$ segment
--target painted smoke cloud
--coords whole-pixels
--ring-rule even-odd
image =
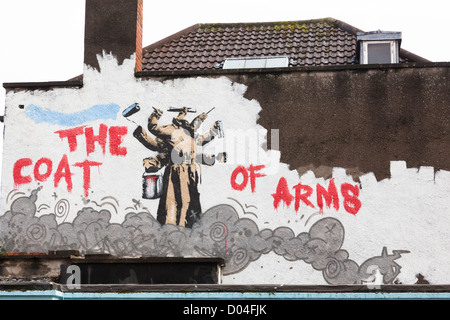
[[[111,212],[105,209],[97,211],[90,207],[82,208],[71,223],[65,222],[58,224],[56,217],[62,217],[65,201],[59,200],[54,213],[37,217],[36,201],[38,196],[39,189],[35,189],[29,196],[20,196],[12,202],[10,209],[0,219],[3,244],[7,251],[40,251],[70,249],[75,249],[85,253],[107,253],[119,256],[204,256],[221,257],[225,259],[224,275],[238,273],[265,254],[273,252],[289,261],[303,261],[321,273],[328,284],[363,284],[372,279],[372,272],[376,270],[383,276],[383,283],[392,283],[400,272],[400,265],[393,262],[409,251],[395,251],[389,256],[385,247],[381,256],[370,258],[359,266],[355,261],[349,259],[349,253],[342,248],[345,236],[344,226],[337,219],[330,217],[323,218],[312,225],[309,231],[295,235],[292,229],[285,227],[279,227],[274,230],[266,229],[261,230],[253,220],[240,217],[237,211],[230,205],[218,205],[206,211],[199,222],[195,223],[191,229],[169,224],[162,225],[147,211],[129,212],[121,224],[111,223]]]

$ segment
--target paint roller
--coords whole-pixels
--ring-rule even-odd
[[[123,111],[122,114],[126,119],[132,122],[137,125],[138,125],[137,123],[130,119],[128,118],[132,115],[140,111],[140,107],[138,103],[134,103]]]
[[[140,111],[140,107],[138,103],[134,103],[123,111],[122,114],[125,118],[127,118],[132,115]]]

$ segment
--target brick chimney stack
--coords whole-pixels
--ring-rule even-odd
[[[143,15],[143,0],[86,0],[85,27],[84,63],[98,70],[100,69],[97,58],[98,54],[102,55],[103,51],[108,54],[112,53],[117,59],[120,66],[125,59],[129,59],[132,54],[136,53],[136,71],[141,71],[142,67],[142,37]]]

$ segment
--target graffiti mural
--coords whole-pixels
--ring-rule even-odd
[[[291,166],[284,158],[311,158],[301,146],[312,144],[319,155],[324,147],[303,133],[317,130],[319,122],[304,126],[274,127],[269,123],[260,103],[274,110],[274,123],[280,123],[282,113],[292,112],[277,102],[272,106],[252,93],[257,85],[231,76],[148,79],[135,79],[133,58],[119,65],[113,56],[105,55],[99,59],[101,71],[86,69],[83,78],[84,87],[8,92],[2,176],[2,212],[0,216],[0,244],[8,252],[46,252],[50,250],[78,250],[82,253],[107,253],[115,256],[192,257],[222,257],[226,261],[223,280],[225,284],[258,284],[278,282],[288,284],[413,284],[419,272],[431,283],[449,283],[449,274],[443,266],[447,263],[448,205],[450,172],[432,167],[408,167],[405,160],[391,160],[390,178],[381,180],[372,172],[360,171],[357,179],[347,167],[324,167],[322,162],[312,163],[308,172]],[[343,142],[332,147],[345,160],[359,157],[351,146]],[[282,142],[287,140],[299,147],[286,150]],[[345,127],[345,133],[358,132],[358,128]],[[265,127],[259,115],[265,115]],[[320,137],[329,133],[316,131]]]
[[[27,196],[20,196],[11,203],[10,210],[0,218],[1,229],[8,231],[3,240],[3,244],[8,251],[36,251],[66,249],[72,249],[87,253],[105,253],[121,256],[127,255],[148,256],[210,256],[225,258],[224,276],[240,272],[263,255],[272,252],[289,261],[302,261],[311,265],[313,269],[322,273],[323,277],[328,284],[362,284],[374,279],[373,274],[376,270],[381,276],[384,284],[392,284],[400,272],[401,266],[394,261],[410,251],[394,250],[392,255],[387,254],[387,249],[383,248],[381,256],[370,257],[360,265],[349,258],[349,252],[343,248],[345,237],[345,228],[339,220],[329,217],[323,218],[314,223],[307,232],[303,232],[297,235],[289,227],[281,227],[274,230],[266,229],[261,230],[253,220],[240,217],[235,208],[229,205],[218,205],[204,212],[199,220],[192,224],[192,229],[172,224],[160,224],[151,213],[136,206],[130,208],[122,224],[110,223],[111,213],[108,209],[97,211],[90,207],[86,207],[79,211],[73,222],[56,222],[57,217],[63,218],[68,209],[68,204],[60,200],[54,209],[54,213],[36,217],[39,210],[36,206],[39,188]],[[112,199],[105,199],[104,204],[115,205]]]
[[[146,173],[155,173],[164,168],[164,172],[161,189],[153,190],[155,185],[158,186],[160,177],[156,175],[145,175],[146,184],[152,178],[156,179],[150,186],[144,189],[144,197],[149,199],[160,198],[157,216],[157,220],[162,224],[172,224],[190,227],[199,219],[202,212],[198,187],[200,176],[199,165],[214,165],[217,157],[220,162],[225,162],[226,155],[202,154],[198,149],[211,141],[222,132],[220,121],[216,121],[212,127],[204,134],[199,134],[198,130],[204,120],[208,117],[208,113],[202,113],[190,122],[184,118],[188,112],[195,112],[188,108],[176,109],[172,108],[168,111],[179,112],[178,116],[173,118],[172,123],[163,126],[158,123],[163,111],[159,109],[155,109],[148,119],[148,130],[154,137],[150,135],[141,126],[137,127],[133,134],[142,144],[150,150],[159,152],[156,156],[144,159],[143,163]],[[122,114],[127,118],[136,112],[139,106],[134,104]]]

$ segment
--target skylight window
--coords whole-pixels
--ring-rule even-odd
[[[234,58],[230,58],[226,59],[223,65],[223,69],[241,69],[264,68],[279,68],[288,67],[289,63],[289,58],[285,56],[277,57],[254,57]]]

